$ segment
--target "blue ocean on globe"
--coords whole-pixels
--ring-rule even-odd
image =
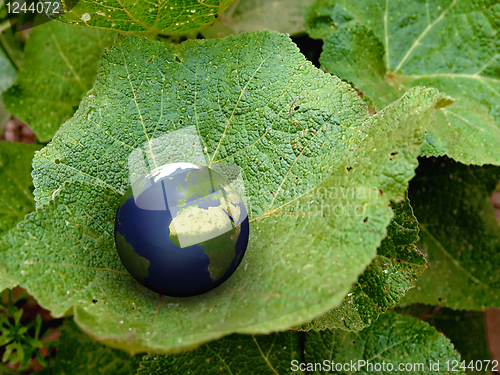
[[[144,286],[163,295],[178,297],[195,296],[209,291],[220,285],[232,275],[241,262],[247,247],[249,236],[249,224],[247,212],[240,196],[226,178],[208,167],[187,163],[172,163],[163,166],[138,179],[120,201],[115,220],[115,242],[120,259],[133,277]]]

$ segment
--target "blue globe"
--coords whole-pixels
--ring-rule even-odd
[[[136,280],[149,289],[163,295],[182,297],[198,295],[214,289],[230,277],[241,262],[247,247],[249,236],[249,223],[246,209],[239,195],[231,185],[223,176],[207,167],[188,163],[173,163],[165,165],[138,179],[123,197],[118,208],[115,221],[115,242],[118,253],[125,267]]]

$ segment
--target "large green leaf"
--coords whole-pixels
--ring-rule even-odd
[[[380,316],[378,320],[359,333],[346,332],[341,330],[312,331],[307,333],[305,345],[305,360],[311,364],[329,362],[340,368],[332,367],[336,374],[395,374],[399,373],[414,374],[462,374],[462,372],[451,372],[446,366],[445,361],[460,360],[460,356],[454,349],[450,341],[428,324],[415,318],[403,316],[390,312]],[[323,374],[330,373],[327,368],[316,368],[312,367],[311,374]],[[431,364],[437,367],[431,369]]]
[[[134,357],[120,350],[110,348],[99,343],[80,331],[71,318],[67,318],[60,329],[61,331],[57,348],[55,359],[49,366],[36,374],[43,375],[62,375],[66,374],[79,375],[86,375],[91,373],[106,374],[132,375],[135,374],[139,366],[142,356],[138,355]]]
[[[290,372],[290,362],[294,360],[300,361],[302,353],[299,341],[299,334],[291,332],[286,332],[260,336],[246,335],[232,335],[203,346],[193,351],[180,354],[164,356],[160,355],[150,355],[144,357],[137,375],[190,374],[204,375],[217,374],[254,374],[259,375],[274,374],[286,374]],[[305,372],[298,372],[299,375]]]
[[[353,331],[359,331],[368,326],[387,310],[395,306],[410,288],[414,287],[415,280],[422,274],[426,267],[426,259],[415,245],[418,240],[418,224],[407,197],[404,201],[396,203],[390,203],[395,215],[388,228],[388,232],[377,251],[377,255],[353,286],[350,292],[343,300],[341,306],[332,310],[304,325],[299,329],[306,330],[314,329],[321,330],[329,328],[341,328]]]
[[[120,40],[111,51],[103,54],[96,83],[73,117],[65,123],[50,144],[35,155],[33,176],[38,209],[0,242],[0,284],[16,278],[55,317],[72,310],[80,327],[102,341],[132,351],[176,352],[233,333],[266,333],[301,324],[338,304],[373,257],[393,215],[389,202],[402,199],[409,180],[414,176],[422,135],[430,114],[447,100],[435,90],[416,89],[373,117],[366,103],[351,86],[311,66],[287,36],[263,31],[219,40],[191,40],[177,46],[134,37]],[[237,272],[220,287],[203,295],[187,298],[162,297],[137,284],[123,267],[115,249],[112,229],[119,200],[129,187],[133,163],[127,163],[133,152],[146,155],[151,168],[169,161],[170,157],[191,149],[184,144],[164,140],[178,129],[195,129],[208,164],[215,168],[229,162],[241,168],[248,199],[248,211],[251,222],[249,248]],[[196,161],[196,154],[184,160]]]
[[[453,344],[455,349],[460,353],[462,361],[465,361],[466,373],[471,375],[478,374],[491,374],[492,364],[487,367],[487,361],[491,361],[491,355],[488,348],[487,336],[485,322],[485,317],[483,312],[469,311],[459,311],[446,308],[435,307],[419,304],[415,304],[397,310],[402,314],[414,316],[424,320],[446,336]]]
[[[491,307],[500,307],[500,275],[497,271],[500,264],[500,227],[489,198],[491,193],[500,179],[500,168],[492,166],[467,166],[445,158],[421,159],[416,178],[410,183],[409,196],[420,226],[420,236],[419,249],[427,255],[429,264],[427,270],[402,300],[406,304],[415,302],[446,306],[456,309],[468,309],[481,310]]]
[[[426,145],[422,148],[423,155],[432,156],[446,155],[466,164],[500,164],[500,46],[497,31],[500,27],[500,2],[496,0],[472,2],[468,0],[406,1],[365,0],[359,1],[335,0],[319,0],[308,13],[308,24],[313,36],[324,36],[324,44],[320,62],[327,71],[355,83],[362,91],[373,99],[377,108],[382,108],[415,86],[434,87],[456,99],[456,103],[435,113],[426,136]],[[360,23],[353,22],[350,18],[355,17]],[[330,19],[333,25],[327,25]]]
[[[15,85],[2,95],[8,110],[24,122],[30,125],[39,140],[45,142],[50,140],[63,122],[72,116],[81,100],[88,90],[92,87],[96,74],[99,57],[103,49],[111,44],[116,33],[108,31],[78,28],[55,22],[50,22],[33,28],[25,48],[25,60]]]
[[[150,32],[164,34],[182,34],[195,31],[214,21],[218,14],[224,11],[234,0],[178,0],[174,2],[166,0],[155,2],[121,0],[109,0],[105,2],[100,2],[93,0],[80,0],[77,4],[63,15],[56,19],[69,24],[128,32]],[[63,4],[67,1],[62,0]]]
[[[31,164],[35,151],[40,149],[40,146],[22,143],[0,142],[0,236],[9,229],[15,226],[25,215],[34,210],[35,204],[32,192],[33,185],[30,174],[31,170]]]
[[[215,38],[245,32],[249,32],[261,30],[267,30],[290,34],[291,35],[304,31],[304,21],[303,14],[307,7],[312,4],[315,0],[236,0],[226,11],[222,13],[214,23],[200,32],[206,38]]]

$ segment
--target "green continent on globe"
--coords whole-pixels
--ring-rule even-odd
[[[241,225],[240,225],[218,237],[200,244],[205,246],[204,252],[210,258],[210,263],[208,268],[212,280],[214,281],[222,277],[228,270],[236,254],[236,245],[241,229]]]
[[[234,204],[230,205],[229,203],[236,203],[241,201],[238,194],[227,182],[222,176],[217,173],[213,173],[210,169],[206,168],[198,171],[192,171],[188,172],[185,180],[189,186],[185,187],[179,184],[176,188],[181,193],[184,198],[177,200],[177,206],[181,208],[186,206],[188,200],[193,197],[202,198],[213,201],[219,201],[221,204],[228,212],[235,222],[239,222],[241,211],[239,207]]]
[[[171,222],[169,226],[169,237],[176,245],[182,248],[196,244],[205,247],[204,252],[209,257],[210,263],[208,269],[213,281],[217,280],[225,274],[236,254],[235,246],[241,229],[241,224],[236,227],[222,207],[209,207],[206,209],[195,206],[190,206],[179,213]]]
[[[124,236],[117,232],[116,235],[116,240],[117,246],[123,250],[120,254],[122,261],[127,267],[130,273],[137,277],[144,283],[144,279],[149,276],[148,269],[150,265],[150,261],[136,253],[133,248],[126,240]]]

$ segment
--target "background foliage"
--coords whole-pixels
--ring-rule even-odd
[[[0,129],[12,115],[29,124],[37,136],[34,145],[0,142],[0,290],[23,286],[51,315],[61,334],[55,355],[25,354],[22,365],[37,355],[45,368],[41,373],[206,374],[220,373],[271,374],[291,372],[291,362],[352,361],[398,363],[489,359],[482,310],[499,306],[498,225],[489,198],[500,178],[499,97],[500,85],[499,1],[438,0],[431,2],[347,1],[209,0],[166,2],[81,0],[63,16],[25,32],[13,33],[3,1],[0,6],[0,91],[5,108],[0,107]],[[119,260],[112,235],[117,203],[130,185],[128,157],[132,151],[143,150],[151,168],[168,162],[176,150],[161,137],[179,129],[194,129],[202,145],[202,155],[183,145],[183,157],[217,168],[227,161],[242,168],[248,200],[251,231],[249,247],[241,266],[226,283],[205,295],[184,299],[157,295],[134,282]],[[16,323],[13,306],[5,308],[4,322]],[[488,373],[464,368],[467,373]],[[10,337],[10,327],[0,338]],[[42,322],[36,313],[32,322]]]

